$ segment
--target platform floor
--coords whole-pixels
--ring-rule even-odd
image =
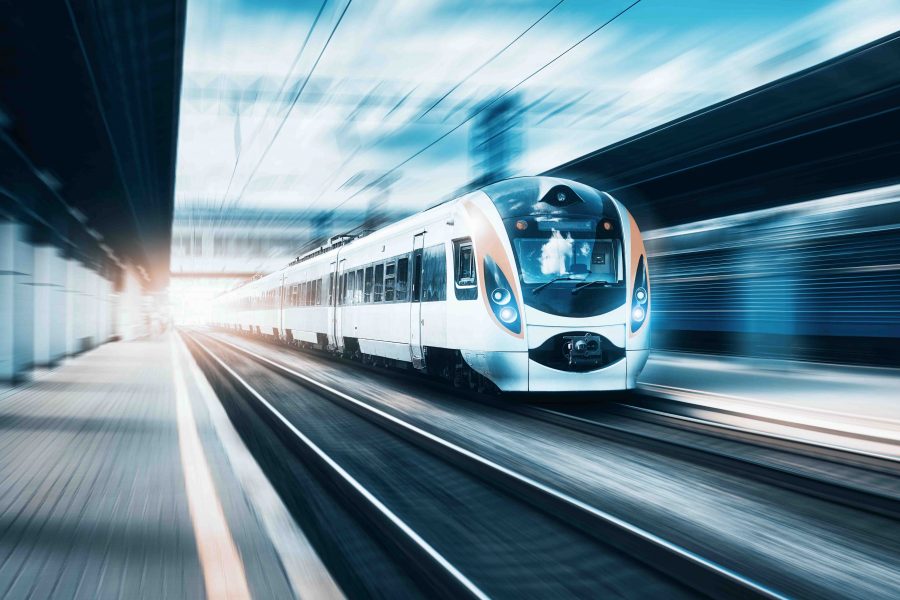
[[[272,526],[245,491],[246,483],[233,468],[234,458],[216,431],[190,360],[173,334],[155,340],[108,344],[81,356],[30,383],[0,395],[0,598],[285,598],[303,594],[284,566],[292,559],[284,557],[284,539],[277,546],[271,539]]]
[[[809,362],[654,351],[639,380],[639,388],[696,406],[751,415],[775,422],[795,424],[820,432],[811,438],[826,440],[835,438],[823,432],[843,433],[876,443],[881,451],[886,446],[894,445],[894,453],[900,451],[900,391],[900,369],[826,364]]]

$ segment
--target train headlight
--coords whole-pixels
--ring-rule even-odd
[[[637,332],[643,324],[648,315],[649,309],[649,298],[647,273],[644,255],[639,258],[636,270],[631,309],[631,329],[632,333]]]
[[[508,304],[511,298],[511,294],[509,290],[504,288],[495,288],[491,293],[491,300],[496,304],[502,306]]]
[[[509,324],[513,323],[517,320],[518,316],[516,309],[510,306],[505,306],[499,310],[498,315],[499,319],[505,323]]]
[[[485,255],[483,264],[484,268],[485,290],[491,290],[488,294],[489,301],[487,307],[493,314],[498,324],[514,334],[520,334],[522,330],[522,321],[517,301],[513,295],[510,282],[490,255]]]

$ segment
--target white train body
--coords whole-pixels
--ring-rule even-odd
[[[456,380],[478,373],[504,391],[594,391],[632,388],[648,357],[651,325],[649,276],[643,242],[638,227],[626,209],[609,195],[572,181],[543,177],[525,177],[502,181],[402,220],[366,236],[312,253],[285,269],[249,283],[216,299],[214,325],[275,337],[369,360],[394,361]]]

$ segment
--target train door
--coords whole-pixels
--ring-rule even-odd
[[[425,233],[414,235],[411,286],[410,321],[410,346],[411,358],[414,368],[424,368],[425,364],[422,340],[422,325],[421,302],[424,239]]]
[[[330,349],[337,349],[337,343],[336,318],[337,294],[336,289],[338,277],[337,276],[336,261],[329,262],[329,274],[327,278],[328,283],[326,299],[327,301],[327,330],[329,338],[328,343]]]
[[[281,283],[279,287],[278,312],[278,324],[279,336],[286,340],[286,335],[284,327],[284,314],[285,276],[282,272]]]
[[[343,310],[342,306],[344,294],[346,259],[339,259],[336,280],[334,291],[335,300],[334,301],[334,334],[335,346],[337,350],[341,350],[344,345],[342,333],[342,314]]]

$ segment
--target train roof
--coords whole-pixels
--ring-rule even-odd
[[[248,282],[223,294],[224,295],[252,288],[270,277],[287,269],[342,247],[348,246],[364,238],[368,241],[374,241],[383,236],[392,234],[394,230],[409,226],[409,220],[427,219],[435,213],[449,210],[461,199],[471,194],[481,192],[488,196],[497,208],[503,218],[521,215],[557,211],[563,204],[553,199],[559,190],[567,193],[565,203],[582,202],[606,213],[613,213],[612,199],[609,195],[586,185],[567,179],[545,176],[518,176],[497,181],[449,199],[376,230],[356,230],[331,237],[327,243],[302,255],[281,269]]]

